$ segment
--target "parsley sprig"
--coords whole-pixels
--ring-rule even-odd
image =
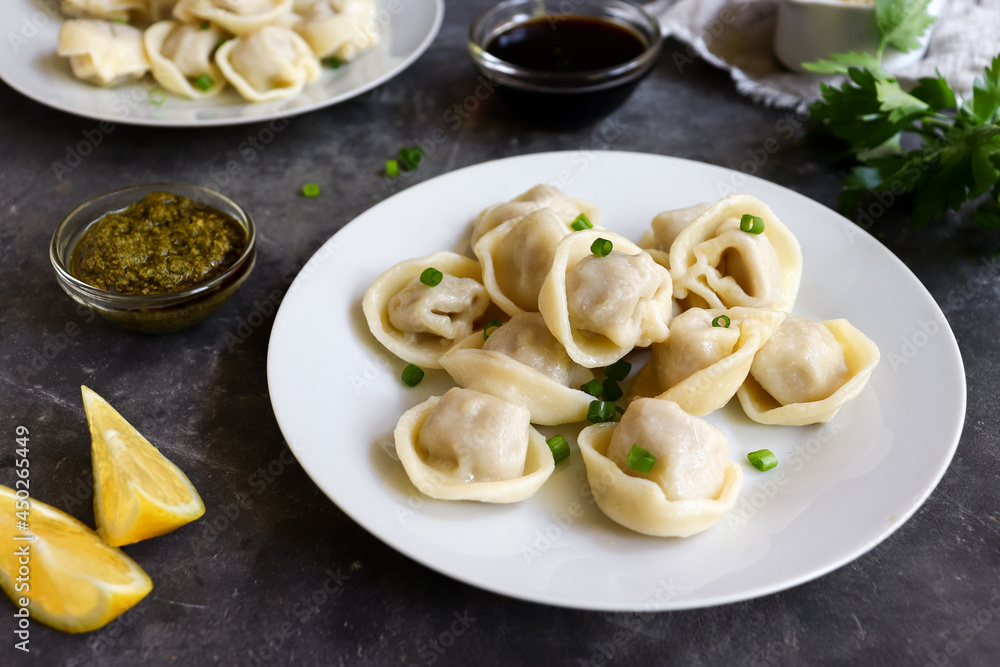
[[[844,210],[854,211],[867,193],[912,194],[914,222],[919,227],[941,217],[947,209],[957,210],[965,203],[989,192],[990,196],[981,203],[971,218],[984,229],[1000,229],[1000,54],[975,82],[972,98],[968,102],[957,95],[942,76],[921,78],[911,90],[904,89],[896,78],[881,67],[881,58],[887,45],[902,51],[911,50],[934,19],[926,15],[927,0],[877,0],[875,12],[881,41],[875,55],[853,52],[838,54],[806,66],[814,72],[847,74],[849,80],[840,87],[822,84],[822,98],[809,109],[812,117],[826,130],[848,144],[850,153],[858,163],[845,179],[839,203]]]

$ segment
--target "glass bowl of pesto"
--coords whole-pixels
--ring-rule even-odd
[[[50,256],[60,287],[76,301],[124,328],[151,333],[168,333],[199,323],[223,304],[246,280],[256,263],[256,232],[251,217],[242,207],[224,195],[197,185],[178,183],[152,183],[123,188],[88,200],[69,213],[55,230],[50,247]]]

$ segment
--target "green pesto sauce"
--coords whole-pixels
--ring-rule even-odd
[[[212,207],[196,203],[187,197],[165,192],[151,192],[140,201],[123,210],[105,214],[86,230],[73,250],[69,269],[74,276],[92,286],[124,294],[149,295],[180,291],[210,280],[224,273],[241,255],[247,244],[246,230],[236,219]]]

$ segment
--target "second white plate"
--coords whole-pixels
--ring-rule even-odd
[[[268,356],[268,380],[275,415],[292,451],[318,486],[352,518],[392,547],[449,576],[498,593],[549,604],[601,610],[683,609],[733,602],[785,589],[819,576],[860,556],[891,534],[921,505],[943,475],[957,446],[965,414],[965,376],[956,341],[940,309],[914,275],[880,243],[840,215],[785,188],[723,168],[668,157],[620,152],[568,152],[521,156],[462,169],[407,189],[367,211],[332,237],[305,266],[285,296],[273,326]],[[605,227],[637,240],[656,213],[740,191],[760,196],[796,234],[803,248],[804,272],[795,314],[814,319],[847,318],[879,345],[883,357],[864,392],[825,427],[769,427],[750,422],[735,402],[707,418],[730,438],[731,458],[744,466],[744,485],[737,505],[720,525],[689,539],[658,539],[633,533],[608,520],[592,502],[578,449],[562,464],[536,496],[512,507],[425,499],[413,488],[393,454],[392,431],[402,411],[452,386],[444,371],[431,371],[420,386],[410,390],[398,380],[403,363],[383,350],[369,333],[360,308],[362,294],[378,274],[396,262],[443,249],[465,252],[470,221],[486,205],[510,198],[543,181],[601,205]],[[777,454],[779,467],[759,474],[746,461],[746,453],[766,446]],[[557,429],[574,442],[578,427]]]

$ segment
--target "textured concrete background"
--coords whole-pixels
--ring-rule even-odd
[[[443,29],[427,53],[401,75],[357,99],[293,119],[250,163],[238,148],[265,125],[203,129],[152,129],[117,125],[79,166],[58,180],[51,166],[99,124],[39,106],[0,83],[0,413],[7,442],[0,444],[0,483],[13,483],[15,425],[31,428],[31,493],[92,525],[89,440],[78,389],[84,383],[102,394],[187,472],[209,507],[203,520],[165,536],[126,548],[156,582],[150,596],[120,620],[95,633],[73,637],[33,623],[29,656],[14,650],[12,604],[0,599],[0,663],[43,665],[477,664],[878,665],[991,665],[1000,662],[1000,518],[997,481],[1000,422],[996,327],[1000,288],[995,269],[980,280],[981,263],[1000,244],[955,215],[927,230],[914,230],[895,210],[878,222],[873,232],[915,272],[942,305],[956,333],[968,371],[969,403],[966,429],[953,464],[937,490],[909,522],[871,552],[820,579],[766,598],[709,609],[648,615],[570,611],[512,600],[465,585],[420,566],[376,540],[324,497],[290,456],[270,410],[264,363],[273,314],[265,303],[333,232],[392,192],[466,165],[515,154],[590,147],[601,137],[601,122],[571,131],[538,130],[510,119],[494,98],[456,126],[447,113],[479,85],[464,43],[469,21],[489,2],[449,3]],[[232,159],[244,168],[223,190],[252,212],[261,234],[258,266],[243,289],[208,321],[188,331],[158,337],[130,334],[78,310],[54,281],[47,254],[50,235],[63,215],[89,196],[131,183],[170,180],[204,183]],[[670,41],[656,70],[614,118],[623,129],[611,148],[681,156],[737,169],[771,136],[780,143],[756,174],[834,207],[843,170],[834,150],[787,138],[788,113],[755,105],[735,93],[728,77],[697,61],[678,68],[672,56],[684,48]],[[383,158],[443,127],[446,138],[416,172],[390,187],[378,174]],[[232,337],[255,311],[264,323],[234,344]],[[298,190],[305,181],[323,183],[323,197],[305,200]]]

